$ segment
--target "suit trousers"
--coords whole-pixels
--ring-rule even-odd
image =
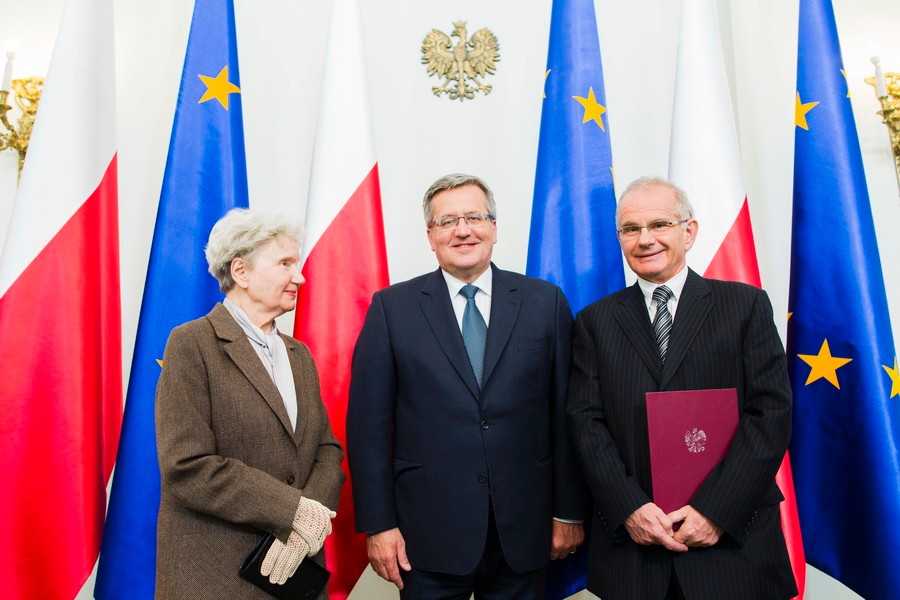
[[[680,586],[675,568],[673,566],[669,586],[669,588],[665,597],[665,600],[686,600],[685,596]]]
[[[425,571],[414,568],[409,572],[401,571],[404,587],[400,592],[401,600],[468,600],[474,594],[475,600],[543,600],[545,596],[546,574],[546,567],[524,573],[518,573],[511,569],[503,555],[494,516],[493,506],[490,506],[488,530],[484,553],[475,570],[471,574],[461,576]]]

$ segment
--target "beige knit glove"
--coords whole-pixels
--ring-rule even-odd
[[[295,532],[291,532],[285,544],[276,538],[267,553],[261,565],[261,574],[268,577],[271,583],[282,585],[295,573],[299,565],[309,552],[309,546],[302,537]]]
[[[301,497],[291,528],[307,543],[309,548],[308,556],[312,556],[319,552],[324,542],[325,537],[332,532],[331,521],[337,514],[317,501],[306,497]]]

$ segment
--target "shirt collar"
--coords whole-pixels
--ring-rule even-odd
[[[662,284],[654,283],[638,278],[637,281],[645,300],[645,304],[649,309],[652,303],[652,295],[654,290],[660,285],[666,285],[672,292],[672,299],[677,303],[681,296],[683,288],[685,284],[688,273],[688,269],[686,265],[677,274]]]
[[[479,288],[483,292],[490,297],[492,292],[492,268],[490,265],[472,284]],[[446,282],[451,298],[455,297],[466,283],[458,279],[442,269],[441,272]]]

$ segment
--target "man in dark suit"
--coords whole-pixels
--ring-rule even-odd
[[[693,599],[786,599],[797,593],[781,528],[779,504],[783,499],[774,479],[789,443],[792,402],[783,349],[773,322],[771,305],[764,291],[744,284],[704,279],[686,267],[686,254],[697,236],[698,224],[683,192],[663,179],[641,178],[624,191],[617,212],[618,237],[628,265],[639,278],[636,284],[588,306],[577,316],[568,409],[574,443],[594,499],[595,513],[591,535],[589,589],[604,600],[682,598]],[[739,424],[724,459],[711,471],[687,505],[667,514],[653,503],[645,392],[719,388],[737,388]]]
[[[475,598],[494,599],[543,598],[544,573],[548,559],[565,557],[581,543],[585,491],[569,441],[565,410],[565,394],[569,371],[572,318],[568,304],[557,286],[496,268],[490,261],[497,231],[494,199],[486,183],[475,177],[457,174],[438,179],[426,193],[423,204],[428,240],[441,268],[433,272],[389,287],[375,294],[354,352],[347,423],[347,444],[358,531],[367,533],[368,556],[376,573],[399,587],[402,598]]]

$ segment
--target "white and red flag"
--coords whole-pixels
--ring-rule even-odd
[[[326,53],[320,113],[313,155],[302,252],[303,274],[307,281],[300,289],[294,335],[309,346],[319,371],[323,398],[336,436],[346,448],[345,424],[352,352],[373,293],[389,284],[378,174],[367,89],[362,31],[357,0],[334,0]],[[332,574],[329,584],[330,598],[334,600],[346,598],[368,564],[364,535],[355,533],[352,489],[345,457],[343,467],[349,482],[342,489],[340,505],[333,532],[326,540],[327,561]]]
[[[690,265],[708,278],[737,281],[761,287],[748,203],[741,170],[741,159],[721,41],[715,0],[684,0],[677,61],[669,165],[669,179],[685,191],[702,221],[702,229],[690,253]],[[782,525],[801,599],[805,586],[805,562],[790,464],[786,456],[775,478],[786,499],[781,505]]]
[[[121,331],[116,156],[115,77],[112,0],[68,0],[63,15],[0,262],[0,466],[4,487],[0,499],[0,594],[1,598],[67,600],[75,597],[92,570],[99,551],[106,504],[106,485],[114,462],[122,411]]]

